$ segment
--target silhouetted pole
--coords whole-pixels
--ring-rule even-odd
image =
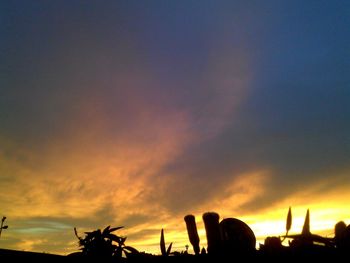
[[[213,254],[218,253],[220,252],[221,244],[221,239],[219,221],[219,216],[217,213],[213,212],[208,212],[203,214],[203,220],[205,225],[207,241],[208,246],[207,250],[209,254]]]
[[[196,255],[199,255],[200,251],[200,245],[199,247],[200,240],[198,234],[195,219],[196,218],[192,215],[186,215],[184,218],[186,225],[189,238],[190,241],[193,247],[194,251]]]

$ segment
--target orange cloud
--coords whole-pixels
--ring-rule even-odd
[[[187,103],[180,100],[188,98],[186,92],[175,99],[160,85],[166,85],[150,70],[137,70],[130,72],[120,72],[107,80],[111,88],[88,87],[75,103],[74,109],[54,134],[52,138],[32,147],[1,139],[7,143],[0,156],[1,175],[8,175],[0,187],[0,196],[3,201],[3,213],[13,220],[22,222],[11,235],[21,237],[16,246],[29,250],[46,248],[52,251],[60,251],[50,246],[51,240],[64,231],[71,232],[61,238],[67,246],[63,247],[60,253],[76,251],[77,245],[72,230],[76,226],[80,232],[104,227],[108,224],[126,226],[119,232],[129,237],[128,242],[141,250],[158,253],[160,228],[166,228],[166,242],[174,242],[174,249],[183,250],[188,241],[183,216],[187,213],[196,214],[201,245],[206,246],[205,230],[200,216],[206,211],[217,211],[222,218],[235,217],[247,220],[258,235],[262,235],[259,215],[242,213],[242,208],[247,204],[269,194],[265,192],[273,172],[260,167],[245,170],[216,167],[211,172],[201,168],[192,173],[193,167],[172,167],[178,158],[183,158],[190,148],[211,141],[229,126],[234,125],[235,114],[239,106],[249,93],[251,73],[248,56],[241,50],[215,46],[209,56],[205,71],[197,87],[190,88],[192,98]],[[44,232],[34,232],[40,225],[50,223]],[[32,226],[25,223],[26,219],[36,223]],[[60,228],[58,222],[64,222],[64,229]],[[194,166],[202,164],[194,162],[187,165]],[[275,218],[277,214],[271,213],[271,219]],[[214,173],[220,173],[217,180]],[[5,154],[9,149],[11,156]],[[22,240],[34,240],[29,243]]]

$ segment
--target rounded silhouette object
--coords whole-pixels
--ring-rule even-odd
[[[347,226],[346,225],[344,222],[345,221],[340,221],[337,223],[336,224],[334,229],[335,237],[339,237],[343,235],[344,235],[344,234],[346,231]]]
[[[220,227],[221,235],[225,250],[227,252],[245,253],[255,250],[256,240],[255,234],[247,224],[240,220],[235,218],[225,218],[220,223]]]

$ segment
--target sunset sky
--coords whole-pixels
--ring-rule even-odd
[[[125,226],[118,233],[128,237],[126,244],[150,253],[159,253],[160,230],[164,227],[166,244],[173,242],[173,250],[182,251],[189,242],[183,217],[189,213],[196,216],[202,246],[206,246],[202,214],[211,210],[219,213],[221,218],[235,217],[244,221],[253,229],[259,244],[267,236],[284,234],[288,207],[292,206],[293,216],[292,233],[300,233],[306,210],[310,208],[311,232],[332,237],[335,223],[341,220],[350,225],[350,1],[298,1],[206,1],[129,1],[0,1],[0,217],[7,216],[8,229],[3,231],[0,240],[0,248],[67,254],[79,250],[73,227],[80,233],[108,226]]]

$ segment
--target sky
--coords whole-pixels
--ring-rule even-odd
[[[173,242],[173,250],[183,251],[188,242],[184,215],[195,214],[202,247],[207,246],[201,214],[210,211],[218,212],[221,219],[231,217],[241,219],[251,227],[260,243],[268,236],[284,234],[288,207],[292,206],[293,220],[291,232],[300,233],[306,210],[310,208],[311,232],[331,237],[335,223],[341,220],[350,225],[350,1],[206,1],[24,1],[0,1],[0,216],[7,216],[8,229],[3,231],[0,240],[0,248],[67,254],[79,250],[73,228],[77,227],[79,234],[108,226],[125,226],[116,233],[128,237],[126,243],[142,251],[159,254],[160,229],[165,228],[165,243]]]

